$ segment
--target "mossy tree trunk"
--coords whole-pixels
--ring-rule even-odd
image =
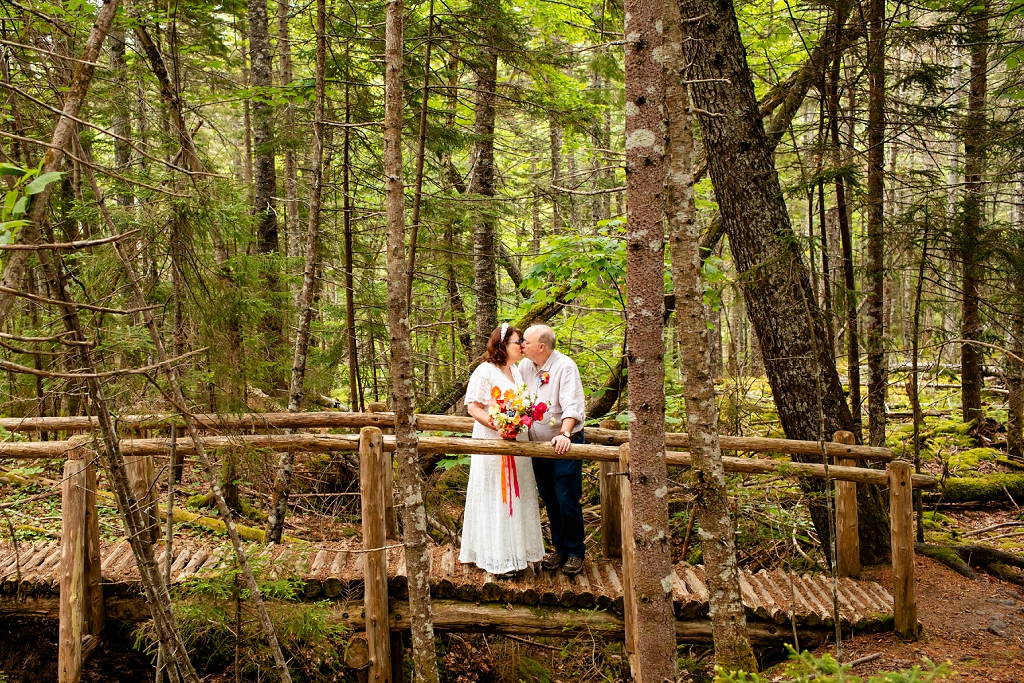
[[[665,109],[667,122],[666,179],[666,212],[667,232],[671,246],[672,276],[686,405],[686,423],[693,463],[692,482],[706,567],[715,569],[707,573],[716,665],[728,670],[757,671],[757,664],[748,637],[739,579],[734,531],[718,433],[718,413],[715,397],[711,347],[701,274],[700,227],[697,221],[693,182],[694,137],[691,124],[686,65],[682,58],[679,9],[676,0],[666,0],[664,20],[665,34]]]

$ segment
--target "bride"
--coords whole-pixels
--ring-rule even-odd
[[[503,455],[473,454],[471,460],[459,562],[472,563],[491,573],[510,576],[543,558],[544,554],[538,499],[531,458],[515,456],[513,474],[518,480],[518,495],[506,494],[511,500],[503,500]],[[522,338],[520,330],[505,323],[493,330],[488,340],[486,357],[470,378],[465,399],[468,412],[475,420],[472,438],[498,439],[489,411],[493,387],[502,392],[521,386],[523,381],[516,364],[522,357]],[[528,434],[524,431],[517,440],[528,441]]]

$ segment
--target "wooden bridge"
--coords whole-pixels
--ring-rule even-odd
[[[912,488],[936,486],[935,478],[912,473],[908,462],[894,460],[890,449],[852,445],[853,434],[839,432],[831,443],[723,436],[724,450],[817,455],[820,463],[797,463],[747,457],[724,457],[727,472],[836,479],[837,579],[766,571],[742,573],[741,590],[753,641],[761,645],[791,641],[795,629],[803,648],[821,643],[838,623],[843,630],[894,629],[911,638],[918,629],[913,558]],[[390,669],[394,633],[410,628],[404,553],[397,536],[390,455],[395,446],[393,437],[382,436],[394,416],[380,413],[292,413],[270,415],[198,416],[206,447],[252,447],[281,451],[359,452],[364,547],[345,541],[317,547],[303,543],[249,549],[262,572],[302,582],[303,597],[335,600],[338,616],[356,630],[364,630],[370,672]],[[454,547],[432,548],[431,587],[435,603],[435,629],[563,636],[583,633],[614,638],[635,634],[631,577],[622,569],[633,561],[632,529],[626,529],[629,496],[620,473],[628,473],[628,433],[603,424],[601,429],[587,428],[587,442],[558,457],[548,444],[480,440],[422,435],[418,446],[422,455],[482,453],[585,459],[600,461],[602,559],[589,559],[578,577],[532,569],[513,580],[503,580],[458,562]],[[132,551],[126,542],[108,545],[99,542],[95,458],[87,438],[73,437],[65,441],[0,442],[0,458],[66,458],[62,490],[63,528],[60,542],[15,548],[0,544],[0,613],[33,614],[60,618],[61,681],[74,681],[82,658],[97,641],[107,618],[136,620],[149,618]],[[856,580],[860,573],[856,497],[857,483],[888,486],[892,527],[893,584],[890,592],[876,583]],[[141,505],[151,505],[153,454],[191,451],[191,441],[148,437],[147,431],[164,430],[179,419],[173,416],[120,417],[120,429],[132,436],[120,440],[121,454],[132,457],[133,486]],[[677,638],[683,642],[712,642],[704,568],[676,565],[671,579]],[[180,585],[233,567],[230,545],[195,546],[175,545],[170,557],[172,582]],[[86,417],[2,419],[0,425],[11,431],[91,431],[96,425]],[[466,433],[473,421],[449,416],[416,416],[419,429]],[[295,428],[363,428],[359,434],[278,433]],[[690,467],[690,454],[670,450],[665,455],[668,466]],[[667,434],[668,448],[687,448],[686,434]],[[887,462],[886,471],[856,466],[858,458]],[[157,558],[168,555],[158,544]]]
[[[457,562],[458,548],[438,545],[431,553],[431,594],[441,602],[439,629],[562,636],[584,632],[606,637],[621,637],[624,578],[620,560],[588,559],[582,572],[572,579],[559,572],[529,569],[519,573],[515,580],[501,580],[473,566]],[[754,639],[761,644],[791,642],[793,622],[797,624],[803,645],[821,642],[834,628],[832,583],[829,577],[764,571],[741,573],[742,596]],[[363,598],[367,554],[359,543],[335,543],[321,549],[304,543],[292,546],[250,546],[250,559],[266,578],[297,580],[302,597],[312,600],[332,599],[344,608]],[[23,545],[17,558],[12,544],[0,544],[0,612],[59,617],[61,546],[54,541]],[[133,554],[126,540],[101,546],[101,571],[107,618],[133,621],[149,618]],[[874,631],[890,627],[893,613],[893,597],[876,582],[840,578],[838,585],[841,627],[846,631]],[[707,587],[703,567],[678,564],[672,576],[674,606],[680,639],[689,642],[710,642]],[[172,552],[171,584],[185,588],[190,581],[222,577],[235,567],[230,544],[177,546]],[[408,597],[404,551],[400,545],[385,549],[392,630],[409,629],[408,618],[402,619],[401,601]],[[357,604],[345,621],[360,630],[364,621]],[[164,548],[159,544],[156,555],[165,561]]]

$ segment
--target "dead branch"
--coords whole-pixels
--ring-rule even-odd
[[[16,373],[27,374],[50,378],[78,379],[91,378],[105,378],[124,375],[144,374],[169,364],[176,363],[186,358],[205,352],[209,347],[204,347],[173,358],[168,359],[140,368],[116,370],[97,373],[67,373],[44,371],[0,359],[0,368]]]
[[[0,250],[28,250],[51,249],[82,249],[107,244],[111,242],[138,234],[142,229],[136,229],[119,235],[95,240],[82,240],[63,243],[18,244],[12,244],[0,245]]]

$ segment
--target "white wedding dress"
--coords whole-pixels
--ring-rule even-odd
[[[465,563],[473,563],[494,575],[524,569],[530,563],[543,559],[544,552],[537,491],[531,458],[516,456],[515,461],[520,496],[512,498],[512,515],[508,501],[503,503],[501,481],[502,455],[473,454],[471,460],[459,561]],[[518,368],[512,365],[513,383],[492,363],[483,363],[472,374],[467,388],[466,403],[476,402],[490,406],[492,387],[497,386],[502,392],[523,383]],[[499,439],[497,432],[475,421],[472,438]],[[528,441],[528,434],[524,431],[517,440]]]

